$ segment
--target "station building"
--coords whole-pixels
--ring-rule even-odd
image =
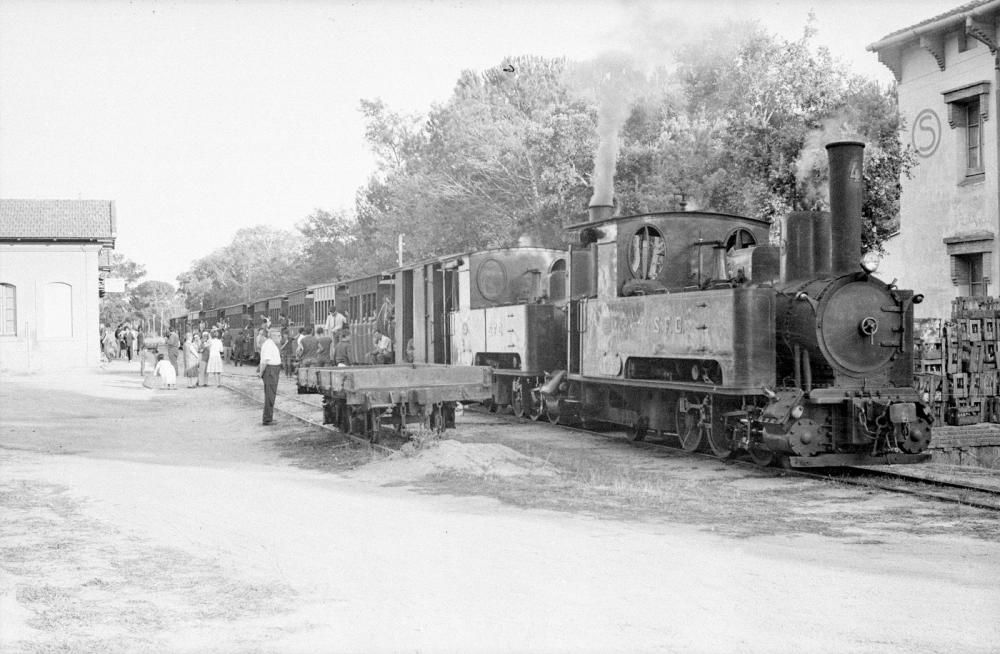
[[[0,371],[20,372],[95,367],[100,363],[99,306],[102,278],[110,269],[110,254],[116,240],[116,219],[114,202],[90,200],[27,200],[1,199],[0,204]]]
[[[904,124],[903,143],[911,145],[919,159],[910,179],[902,179],[901,231],[886,243],[888,253],[879,274],[886,279],[898,278],[901,285],[926,295],[924,303],[916,307],[917,318],[949,318],[954,297],[1000,295],[1000,255],[997,250],[1000,231],[1000,161],[998,101],[1000,97],[1000,53],[998,49],[1000,0],[977,0],[892,33],[867,47],[892,71],[898,84],[898,105]]]

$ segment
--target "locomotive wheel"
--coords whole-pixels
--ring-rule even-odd
[[[556,399],[545,399],[546,413],[551,424],[556,425],[562,424],[561,421],[562,403]]]
[[[775,460],[775,453],[761,443],[751,443],[748,448],[748,452],[754,463],[763,467],[770,466]]]
[[[528,407],[526,407],[526,400],[530,401],[530,393],[527,399],[520,383],[515,382],[512,392],[511,401],[511,407],[514,415],[520,418],[524,418],[528,413]]]
[[[546,410],[544,401],[538,400],[532,395],[531,400],[530,407],[528,411],[528,415],[532,420],[539,421],[545,418]]]
[[[682,448],[688,452],[695,452],[701,447],[703,440],[703,433],[699,426],[699,417],[697,411],[684,411],[678,408],[677,415],[677,427],[678,435]]]
[[[733,450],[728,432],[723,425],[718,424],[704,425],[705,436],[712,452],[719,458],[725,458],[731,455]]]

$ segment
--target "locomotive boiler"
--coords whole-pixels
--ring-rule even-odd
[[[831,213],[798,213],[789,217],[786,254],[768,243],[769,223],[744,217],[698,212],[677,212],[615,217],[609,207],[592,207],[590,220],[567,229],[577,243],[569,248],[568,363],[535,392],[551,421],[607,422],[626,426],[636,440],[651,432],[676,435],[686,450],[709,449],[720,457],[746,451],[761,465],[778,458],[792,466],[820,466],[877,461],[916,462],[929,443],[931,418],[912,385],[912,308],[921,297],[875,278],[871,261],[861,258],[862,143],[842,142],[829,145]]]

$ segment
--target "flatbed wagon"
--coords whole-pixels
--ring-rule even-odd
[[[298,393],[319,393],[323,395],[324,424],[333,424],[346,434],[363,435],[375,442],[382,427],[387,425],[402,433],[413,423],[438,432],[454,427],[455,407],[459,402],[482,402],[492,398],[492,368],[485,366],[455,366],[436,364],[398,364],[392,365],[337,367],[301,367],[297,374]]]

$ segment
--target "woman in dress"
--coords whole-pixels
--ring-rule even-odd
[[[198,337],[189,332],[186,337],[184,347],[185,377],[187,380],[187,387],[192,388],[198,386],[198,376],[200,359]]]
[[[222,354],[224,346],[220,338],[218,331],[213,331],[210,337],[208,351],[209,353],[207,367],[207,373],[214,378],[217,387],[221,385],[221,374],[223,370]]]
[[[202,387],[208,387],[207,374],[207,369],[210,352],[210,334],[206,330],[202,335],[201,342],[199,348],[200,359],[199,368],[199,382]]]

